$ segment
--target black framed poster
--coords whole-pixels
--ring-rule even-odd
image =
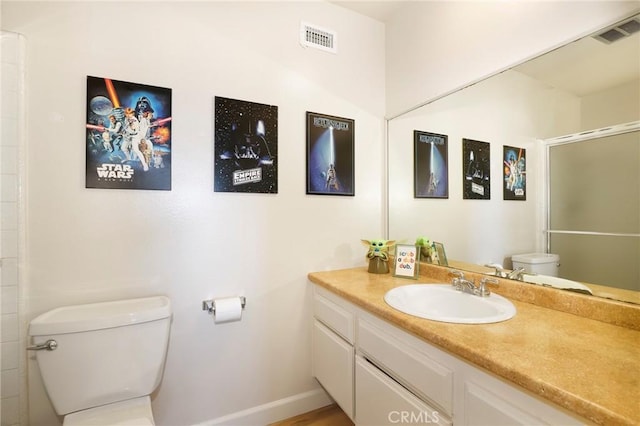
[[[465,138],[463,141],[463,162],[463,199],[481,199],[490,200],[490,143]]]
[[[277,150],[278,146],[278,106],[263,104],[221,97],[215,97],[215,118],[214,165],[215,169],[214,182],[214,192],[270,193],[278,193],[278,188]]]
[[[414,198],[448,198],[448,136],[439,134],[414,130]]]
[[[171,155],[172,149],[171,126],[171,89],[141,84],[88,76],[87,81],[86,128],[86,188],[171,190]]]
[[[503,146],[503,200],[526,200],[526,149],[508,146]]]
[[[351,196],[355,195],[354,160],[354,120],[345,118],[311,112],[306,112],[307,154],[306,193],[310,194]]]

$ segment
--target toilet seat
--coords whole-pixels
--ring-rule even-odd
[[[63,426],[155,426],[149,396],[142,397],[110,404],[72,413],[64,417]]]

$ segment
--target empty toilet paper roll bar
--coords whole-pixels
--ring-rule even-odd
[[[202,310],[206,311],[210,314],[215,314],[215,300],[217,299],[208,299],[210,300],[206,300],[202,301]],[[243,296],[239,297],[242,309],[244,309],[246,304],[246,298]]]

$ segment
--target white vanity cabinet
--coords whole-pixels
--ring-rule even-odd
[[[372,426],[406,424],[471,425],[578,425],[584,422],[532,395],[440,349],[369,313],[321,287],[314,285],[313,374],[331,396],[357,425]]]
[[[314,317],[312,342],[313,374],[329,394],[349,417],[354,421],[354,360],[355,350],[353,345],[355,340],[354,323],[354,308],[330,293],[317,288],[314,294]]]

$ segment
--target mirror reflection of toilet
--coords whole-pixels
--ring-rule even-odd
[[[165,295],[152,297],[61,307],[44,313],[30,322],[29,331],[33,344],[28,349],[35,350],[36,358],[47,393],[57,414],[64,416],[63,426],[110,425],[130,426],[154,425],[150,396],[161,382],[168,344],[171,316],[171,302]]]

